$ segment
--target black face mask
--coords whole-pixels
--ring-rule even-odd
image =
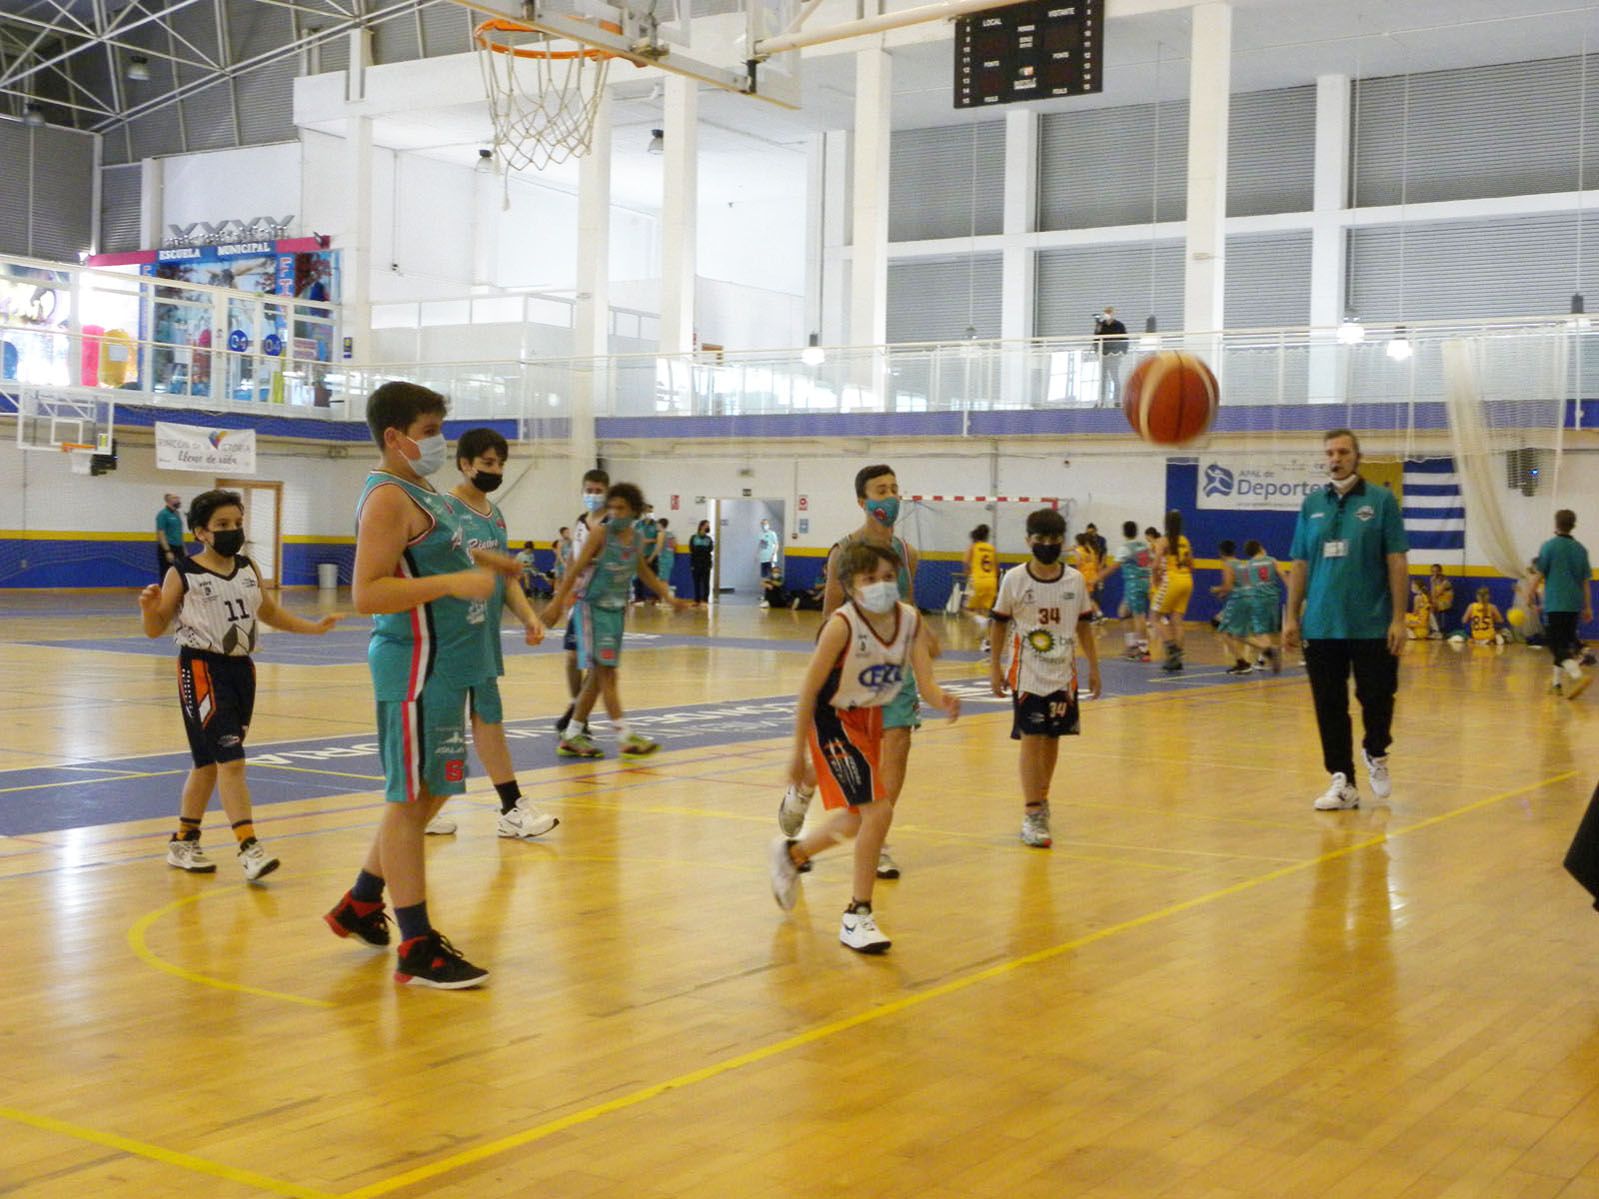
[[[241,529],[214,531],[212,537],[212,548],[219,556],[230,557],[237,555],[245,542],[245,532]]]
[[[500,486],[503,480],[503,475],[480,471],[472,476],[470,481],[475,488],[484,494],[492,492]]]
[[[1053,564],[1059,560],[1063,549],[1063,544],[1034,544],[1031,548],[1034,557],[1041,563],[1045,565]]]

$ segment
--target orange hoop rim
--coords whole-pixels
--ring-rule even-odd
[[[481,49],[518,58],[566,61],[582,58],[598,61],[619,57],[612,52],[593,47],[570,50],[554,50],[529,46],[516,46],[493,39],[494,33],[527,33],[538,34],[546,39],[545,47],[554,36],[536,27],[507,19],[498,18],[485,21],[476,26],[473,33],[474,40]],[[601,21],[595,24],[604,31],[618,35],[622,32],[621,27],[613,22]]]

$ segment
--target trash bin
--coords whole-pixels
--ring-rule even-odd
[[[317,566],[318,587],[324,590],[337,590],[339,583],[339,567],[337,563],[322,563]]]

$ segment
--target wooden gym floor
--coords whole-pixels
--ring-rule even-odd
[[[369,692],[357,628],[321,643],[272,634],[260,658],[261,699],[251,737],[259,832],[284,865],[259,887],[240,881],[219,810],[207,817],[216,876],[186,876],[163,865],[184,765],[170,645],[142,642],[131,595],[0,597],[0,912],[7,973],[0,1000],[0,1193],[33,1196],[628,1196],[1529,1196],[1599,1196],[1599,916],[1558,864],[1595,780],[1598,691],[1571,703],[1547,696],[1543,655],[1413,646],[1404,664],[1391,801],[1331,815],[1310,810],[1324,783],[1303,676],[1226,680],[1208,632],[1195,631],[1189,675],[1167,683],[1151,667],[1117,663],[1060,758],[1051,852],[1020,846],[1015,754],[1002,705],[974,703],[956,727],[934,720],[918,736],[892,842],[905,877],[879,886],[877,908],[893,952],[863,960],[836,943],[849,857],[821,860],[788,917],[770,901],[764,864],[786,751],[784,702],[801,672],[814,615],[729,608],[712,617],[643,612],[624,661],[623,694],[667,745],[652,761],[555,764],[547,725],[564,700],[555,653],[508,653],[507,713],[525,789],[563,822],[538,843],[497,840],[487,781],[474,778],[456,837],[430,839],[431,910],[439,927],[494,974],[485,991],[447,994],[394,987],[390,959],[333,938],[318,919],[352,880],[377,815]],[[951,652],[939,665],[946,682],[982,678],[973,656]],[[937,617],[953,649],[974,648],[974,626]]]

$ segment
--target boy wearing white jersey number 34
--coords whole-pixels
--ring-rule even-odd
[[[1087,582],[1080,572],[1059,562],[1067,526],[1057,510],[1043,509],[1030,514],[1025,525],[1032,560],[1005,573],[992,612],[990,675],[994,695],[1013,695],[1013,739],[1021,741],[1021,778],[1025,808],[1021,838],[1029,847],[1051,847],[1048,798],[1061,736],[1079,733],[1076,652],[1079,642],[1089,663],[1089,688],[1095,699],[1102,693],[1097,647],[1089,623],[1094,612]]]

